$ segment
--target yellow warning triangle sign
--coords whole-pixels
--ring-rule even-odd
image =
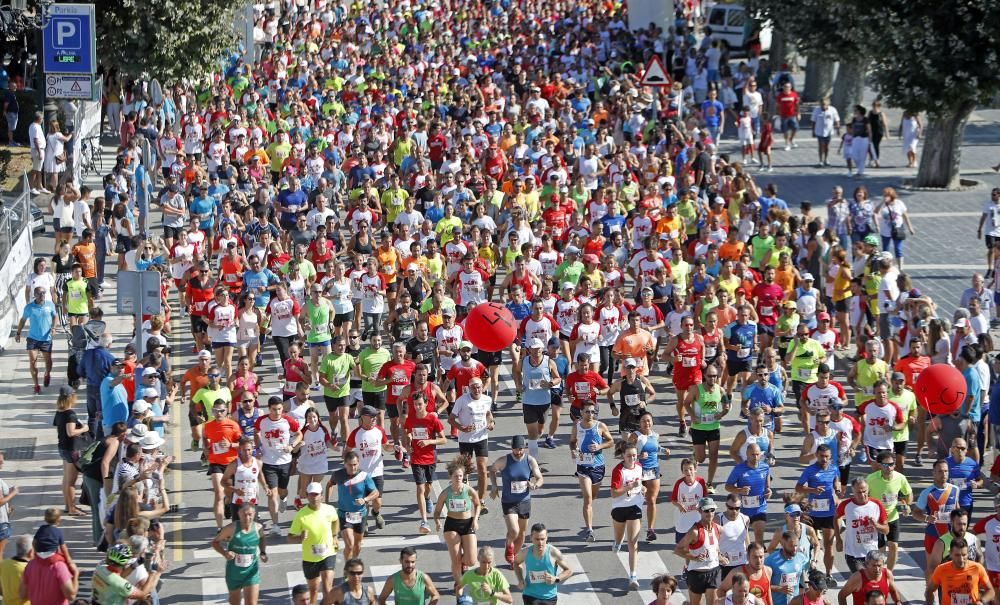
[[[659,87],[666,87],[672,85],[672,81],[665,69],[659,56],[655,54],[650,57],[646,64],[644,73],[640,82],[640,86]]]

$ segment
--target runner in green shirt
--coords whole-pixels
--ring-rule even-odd
[[[810,338],[808,325],[800,322],[796,329],[796,338],[789,346],[785,361],[791,368],[791,379],[795,401],[799,401],[805,385],[816,383],[820,364],[824,362],[826,357],[826,351],[818,341]]]
[[[415,548],[408,546],[401,549],[400,554],[400,560],[401,570],[391,575],[384,585],[378,600],[379,603],[386,603],[389,596],[394,596],[397,605],[423,605],[427,602],[436,602],[439,597],[439,593],[429,575],[416,569],[417,557],[417,552]]]
[[[93,602],[102,605],[125,605],[127,600],[141,600],[147,598],[158,583],[162,573],[158,570],[149,572],[149,578],[143,589],[139,589],[128,582],[125,578],[131,571],[129,566],[133,558],[133,553],[131,548],[128,544],[118,543],[109,547],[106,557],[106,563],[97,567],[91,577]]]
[[[889,526],[889,532],[885,538],[888,543],[888,556],[887,565],[893,565],[897,559],[899,534],[899,521],[900,513],[907,517],[910,513],[909,506],[913,496],[911,487],[906,477],[901,473],[894,470],[895,466],[894,453],[886,451],[879,453],[877,460],[880,470],[869,474],[866,478],[868,485],[870,498],[881,502],[886,513],[886,519]]]
[[[64,287],[65,295],[63,299],[64,311],[71,317],[78,317],[85,318],[89,311],[90,299],[87,280],[82,277],[82,267],[78,264],[74,264],[71,279],[67,280]],[[71,319],[71,323],[80,323],[82,326],[83,321],[75,322]]]
[[[899,430],[893,430],[893,439],[896,458],[896,466],[901,469],[905,461],[906,444],[909,440],[910,425],[915,424],[918,411],[918,406],[914,392],[905,385],[905,375],[900,372],[893,372],[891,376],[889,393],[888,394],[890,401],[894,402],[902,411],[904,418],[904,422]]]
[[[484,546],[479,548],[477,555],[478,561],[478,566],[465,572],[457,583],[457,593],[467,595],[475,605],[495,605],[500,602],[498,595],[505,596],[503,603],[513,603],[509,583],[500,571],[494,567],[494,553],[492,547]]]
[[[323,387],[324,398],[327,408],[330,413],[330,422],[331,434],[335,439],[337,434],[337,424],[340,424],[340,437],[345,443],[348,435],[349,411],[350,377],[354,370],[356,361],[350,354],[346,353],[346,343],[343,337],[338,336],[332,342],[332,352],[324,356],[319,366],[319,382]]]
[[[689,400],[693,401],[692,410],[691,436],[696,460],[700,465],[706,459],[706,443],[708,448],[708,469],[707,482],[709,493],[714,493],[713,485],[718,463],[721,419],[730,411],[730,404],[723,401],[724,390],[719,386],[719,370],[715,365],[706,367],[703,373],[704,384],[695,384],[689,387],[688,394]]]
[[[361,385],[363,404],[375,407],[379,412],[379,425],[383,424],[386,404],[387,385],[377,385],[372,382],[377,376],[382,366],[391,359],[391,354],[389,350],[382,347],[382,336],[376,332],[370,338],[370,345],[359,353],[357,368],[362,380]]]
[[[311,601],[315,602],[320,586],[322,586],[325,603],[333,591],[338,545],[339,521],[336,507],[323,502],[323,486],[317,482],[312,482],[306,488],[308,504],[297,512],[289,529],[289,541],[302,544],[301,554],[304,572],[309,586]]]
[[[318,390],[319,362],[330,350],[331,335],[333,331],[333,319],[336,314],[332,303],[327,299],[323,297],[323,287],[318,283],[314,283],[310,289],[310,298],[306,302],[300,314],[300,320],[309,327],[306,339],[310,352],[311,381],[313,385],[313,390]]]

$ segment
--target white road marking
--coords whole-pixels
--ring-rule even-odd
[[[362,549],[377,549],[389,547],[420,546],[441,543],[440,537],[435,534],[413,536],[383,536],[366,538],[362,545]],[[301,553],[301,544],[276,544],[268,547],[268,554],[272,556],[276,554],[291,553]],[[197,560],[211,559],[219,556],[217,552],[210,548],[194,550],[193,558]]]
[[[564,597],[566,601],[578,605],[600,605],[600,599],[592,585],[586,572],[578,557],[571,554],[564,554],[564,559],[574,573],[559,589],[560,596]]]
[[[639,596],[644,603],[655,601],[657,595],[648,588],[653,577],[660,574],[665,574],[669,573],[666,565],[657,554],[641,552],[641,546],[637,562],[636,575],[640,584]],[[621,552],[617,553],[617,557],[627,575],[629,568],[627,545]]]

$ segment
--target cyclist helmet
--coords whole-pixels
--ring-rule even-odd
[[[117,565],[124,566],[128,565],[133,557],[133,553],[131,547],[127,544],[123,544],[119,543],[112,546],[108,549],[106,557],[107,562]]]

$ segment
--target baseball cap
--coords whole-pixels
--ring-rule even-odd
[[[455,309],[445,306],[447,307],[443,307],[441,312],[442,316],[449,316],[454,317],[456,313],[455,314]]]
[[[541,339],[537,338],[532,338],[528,343],[528,348],[533,349],[537,348],[539,349],[544,348],[544,344]]]
[[[624,362],[624,367],[627,368],[636,368],[638,363],[634,360],[636,359],[629,358]]]
[[[571,290],[575,289],[575,285],[570,282],[564,282],[562,285],[562,290]]]
[[[154,388],[147,388],[142,391],[142,397],[144,398],[148,397],[157,398],[159,397],[159,391]]]
[[[460,344],[459,349],[467,349],[471,350],[473,347],[472,343],[468,341],[462,341]]]
[[[143,377],[156,375],[158,372],[155,368],[151,367],[144,367],[142,375]]]
[[[511,445],[511,449],[521,449],[525,448],[527,444],[524,436],[520,435],[516,435],[512,438]]]
[[[62,385],[59,389],[59,397],[69,397],[75,393],[76,391],[72,386],[68,385]]]
[[[968,326],[968,320],[964,317],[960,317],[955,320],[953,327],[956,328],[963,328]]]
[[[905,376],[902,372],[894,371],[891,375],[891,380],[896,381],[903,381],[905,380]]]
[[[878,247],[879,243],[878,238],[873,235],[868,235],[863,239],[863,243],[871,246]]]
[[[818,314],[817,315],[817,320],[820,321],[829,321],[831,320],[831,316],[826,312],[822,312]]]
[[[828,406],[833,409],[843,409],[845,406],[843,400],[838,397],[834,396],[828,400]]]
[[[805,272],[807,273],[802,274],[801,279],[804,281],[815,281],[814,277],[811,273]]]
[[[312,482],[307,485],[306,490],[306,494],[321,494],[323,491],[321,483],[317,482]]]
[[[699,511],[713,511],[717,510],[717,506],[714,500],[708,497],[704,497],[699,500],[698,507]]]
[[[53,554],[58,550],[60,545],[63,541],[60,530],[55,526],[46,524],[39,527],[34,536],[34,549],[39,557],[43,558],[47,558]]]
[[[123,360],[119,358],[115,358],[112,363],[112,366],[120,366],[124,365],[124,361]]]
[[[198,353],[198,359],[211,359],[212,355],[210,351],[206,350],[203,350]]]
[[[132,412],[136,414],[144,414],[149,411],[150,407],[149,403],[143,400],[139,400],[134,402],[132,406]]]
[[[374,417],[378,415],[378,411],[374,406],[366,405],[362,407],[360,415],[365,416],[370,416]]]
[[[568,246],[565,251],[566,254],[572,254],[577,255],[580,253],[580,249],[575,246]]]
[[[785,506],[784,508],[784,512],[790,514],[797,513],[801,513],[802,511],[801,507],[797,504],[793,503]]]

